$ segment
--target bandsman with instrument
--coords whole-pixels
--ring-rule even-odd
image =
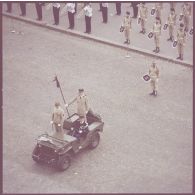
[[[158,67],[157,67],[155,62],[153,60],[153,62],[149,69],[149,73],[150,81],[152,89],[152,93],[149,94],[151,95],[157,96],[158,85],[159,75],[159,71]]]

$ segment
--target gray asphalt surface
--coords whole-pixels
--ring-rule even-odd
[[[133,15],[133,10],[131,6],[130,8],[130,3],[124,2],[121,9],[122,11],[121,16],[114,15],[116,12],[115,3],[109,3],[108,14],[108,23],[106,24],[102,23],[102,13],[98,11],[99,9],[99,3],[92,3],[93,12],[92,23],[92,34],[88,36],[94,36],[117,43],[123,43],[125,39],[124,34],[119,32],[120,26],[126,11],[130,11],[132,17]],[[137,23],[137,19],[132,19],[131,43],[130,47],[134,47],[139,49],[143,49],[151,53],[155,46],[153,39],[148,39],[147,35],[152,28],[155,18],[149,14],[151,10],[155,3],[145,3],[148,8],[148,16],[146,28],[147,33],[144,35],[139,33],[141,27]],[[176,59],[178,56],[178,52],[177,48],[172,48],[172,42],[167,42],[168,34],[168,30],[162,30],[160,42],[160,54],[164,55],[171,58]],[[193,64],[193,37],[187,34],[184,54],[184,61]],[[52,9],[48,10],[46,8],[47,3],[43,8],[43,19],[42,23],[54,24],[54,22]],[[74,31],[82,33],[85,31],[85,20],[83,15],[79,18],[75,17],[75,27]],[[26,18],[36,19],[37,15],[34,3],[26,3]],[[164,25],[167,20],[169,13],[170,6],[169,3],[163,3],[162,16],[162,24]],[[59,26],[65,29],[67,29],[69,25],[68,20],[67,12],[63,13],[65,14],[60,15],[60,22]],[[176,2],[176,8],[177,20],[174,34],[176,35],[176,30],[179,26],[179,15],[181,12],[181,8],[182,2]],[[19,3],[13,3],[13,9],[12,13],[15,15],[20,15],[21,11],[20,10]],[[78,3],[78,14],[81,9],[82,3]],[[190,19],[190,29],[193,25],[193,16]],[[4,2],[3,7],[3,12],[8,8]],[[193,14],[193,5],[194,4],[190,3],[192,7],[192,16]],[[61,3],[61,10],[64,6],[64,3]]]
[[[156,60],[157,64],[160,70],[159,94],[156,98],[148,95],[151,91],[150,84],[145,84],[141,78],[148,71],[148,67],[153,59],[133,53],[129,53],[129,58],[126,58],[126,51],[86,40],[66,35],[17,21],[15,21],[16,28],[22,27],[24,35],[15,34],[10,32],[10,19],[3,18],[3,193],[70,193],[74,192],[89,193],[162,193],[192,193],[192,69],[167,62]],[[36,143],[35,138],[46,131],[51,132],[50,119],[54,103],[57,99],[63,104],[60,93],[53,80],[55,72],[58,76],[66,98],[69,102],[77,93],[77,89],[82,87],[86,90],[91,108],[102,116],[105,125],[100,144],[95,150],[84,150],[75,157],[70,168],[64,172],[60,172],[53,168],[42,165],[38,165],[31,159],[31,154]],[[69,110],[72,114],[75,110],[75,105]]]

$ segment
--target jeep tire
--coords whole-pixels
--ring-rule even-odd
[[[99,144],[100,140],[100,136],[98,132],[95,132],[92,136],[90,144],[89,143],[89,148],[92,149],[96,148]]]
[[[68,154],[64,154],[66,155],[60,156],[58,161],[57,166],[60,171],[64,171],[70,167],[71,163],[71,156]]]

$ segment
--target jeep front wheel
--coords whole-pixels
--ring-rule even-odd
[[[100,140],[100,136],[98,132],[97,132],[93,134],[91,140],[89,147],[92,149],[96,148],[99,144]]]
[[[59,170],[64,171],[70,167],[71,163],[71,158],[69,154],[67,154],[65,155],[60,157],[58,162],[57,166]]]

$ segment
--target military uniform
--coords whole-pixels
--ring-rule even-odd
[[[183,60],[183,55],[184,49],[185,39],[186,35],[184,29],[179,29],[177,32],[177,44],[179,56],[177,59],[179,59]]]
[[[185,27],[185,31],[188,32],[189,28],[189,24],[191,13],[191,5],[187,3],[185,3],[182,5],[182,9],[183,21]]]
[[[74,27],[74,16],[76,12],[75,7],[76,9],[75,3],[67,3],[66,6],[68,13],[69,25],[69,29],[73,29]]]
[[[75,102],[77,103],[77,113],[80,117],[84,117],[85,121],[86,122],[87,122],[86,115],[89,110],[88,101],[87,97],[84,93],[83,95],[79,95],[68,104],[69,105],[70,105]]]
[[[153,50],[154,52],[158,53],[160,50],[160,41],[161,29],[161,25],[159,22],[157,25],[155,22],[153,26],[154,40],[156,48],[157,49]]]
[[[152,64],[149,69],[149,75],[151,80],[150,81],[153,92],[151,93],[149,94],[151,95],[155,95],[156,97],[157,93],[158,87],[157,83],[158,85],[159,74],[159,70],[156,65],[154,68]]]
[[[155,7],[156,17],[160,18],[160,22],[161,20],[161,11],[163,7],[163,3],[155,3]]]
[[[145,29],[145,25],[147,18],[148,11],[147,6],[146,8],[144,4],[139,4],[138,7],[138,21],[140,19],[141,26],[142,30],[139,32],[145,34],[146,30]]]
[[[126,15],[124,18],[122,25],[124,28],[124,32],[126,40],[124,43],[130,44],[130,36],[131,22],[132,22],[131,19],[130,15]]]
[[[171,38],[167,39],[173,41],[174,39],[174,32],[173,34],[174,30],[174,27],[176,23],[176,14],[174,13],[175,14],[171,14],[168,16],[168,20],[169,32],[169,37]]]
[[[108,3],[102,3],[102,11],[103,23],[107,23],[108,19]]]
[[[42,18],[42,7],[43,3],[39,2],[36,2],[35,5],[37,13],[37,20],[40,20],[41,22]]]
[[[53,112],[52,117],[52,121],[54,125],[57,132],[61,132],[62,131],[62,127],[64,119],[64,110],[59,106],[55,106]]]
[[[92,8],[90,4],[88,4],[84,7],[85,17],[86,29],[85,33],[91,33],[91,24],[92,12]]]
[[[23,16],[26,16],[26,4],[27,3],[23,2],[18,3],[20,4],[21,14],[19,15]]]
[[[60,3],[53,3],[53,11],[54,21],[54,25],[58,25],[59,23],[59,15],[60,7]]]

